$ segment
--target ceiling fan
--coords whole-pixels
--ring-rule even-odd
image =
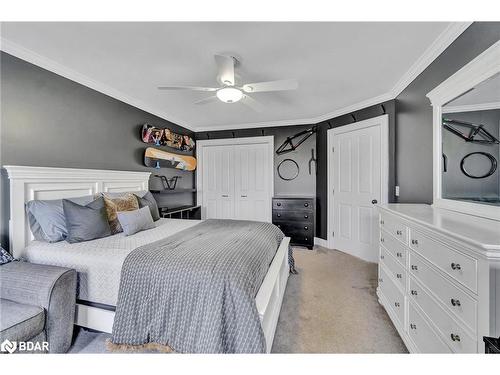
[[[240,101],[255,111],[260,112],[264,109],[263,105],[247,94],[251,93],[293,90],[298,89],[298,83],[296,79],[292,79],[250,83],[239,85],[236,84],[235,75],[235,66],[240,63],[235,57],[224,55],[215,55],[215,59],[218,69],[217,81],[220,83],[220,87],[175,86],[170,85],[166,86],[159,86],[158,89],[163,90],[187,90],[209,92],[214,92],[215,95],[199,100],[194,104],[208,104],[219,100],[225,103],[235,103]]]

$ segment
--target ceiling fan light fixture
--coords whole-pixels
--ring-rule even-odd
[[[232,87],[225,87],[223,88],[218,90],[216,93],[217,98],[223,102],[228,103],[233,103],[237,102],[242,99],[243,95],[242,91],[236,88]]]

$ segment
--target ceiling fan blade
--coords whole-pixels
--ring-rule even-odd
[[[265,107],[259,102],[247,95],[244,95],[242,99],[241,100],[242,103],[246,105],[252,109],[257,112],[263,112]]]
[[[222,85],[235,86],[234,60],[231,56],[219,55],[215,55],[215,58],[218,69],[218,79]]]
[[[218,88],[203,87],[189,86],[159,86],[158,89],[161,90],[188,90],[197,91],[212,92],[217,90]]]
[[[206,104],[216,102],[217,102],[220,100],[216,97],[218,96],[210,96],[212,97],[205,98],[195,102],[193,103],[199,105],[203,104]]]
[[[249,93],[256,92],[282,91],[289,90],[294,90],[298,88],[298,83],[296,79],[289,79],[287,80],[282,80],[262,82],[253,83],[245,84],[242,88],[245,92]]]

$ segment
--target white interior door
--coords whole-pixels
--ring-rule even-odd
[[[234,196],[235,206],[235,217],[244,220],[268,221],[270,216],[271,204],[269,194],[269,187],[270,181],[262,172],[266,170],[269,163],[268,144],[249,144],[234,146],[235,180],[235,192]]]
[[[387,122],[387,115],[337,128],[329,131],[330,145],[332,143],[329,173],[333,179],[329,198],[333,200],[329,220],[333,218],[331,247],[372,262],[378,262],[378,217],[375,204],[385,202],[387,195],[384,191],[386,182],[386,164],[384,160],[386,144]]]
[[[203,200],[206,211],[206,218],[231,219],[234,217],[234,178],[233,173],[234,167],[233,146],[212,146],[203,148],[203,161],[205,165],[203,169]]]

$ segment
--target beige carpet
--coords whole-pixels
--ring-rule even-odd
[[[377,266],[341,252],[327,249],[316,246],[314,251],[297,248],[293,249],[299,275],[290,275],[278,324],[272,351],[278,353],[406,353],[407,349],[396,331],[384,309],[380,306],[376,295],[377,275]]]
[[[299,275],[290,275],[278,324],[272,351],[278,353],[404,353],[406,349],[383,308],[379,305],[375,292],[377,281],[377,266],[337,251],[316,247],[314,251],[296,248],[294,252]],[[75,340],[69,352],[74,353],[106,353],[105,340],[111,336],[103,333],[91,332],[81,329],[75,332]]]

